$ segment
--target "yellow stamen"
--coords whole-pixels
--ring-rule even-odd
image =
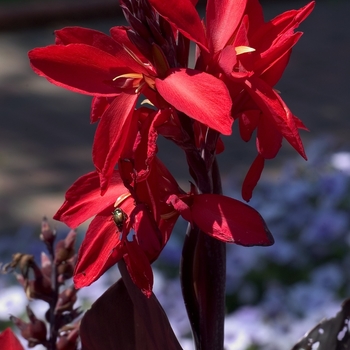
[[[142,88],[145,84],[143,81],[136,89],[135,92],[135,94],[138,94],[141,90]]]
[[[114,78],[113,77],[113,81],[116,81],[117,79],[124,78],[138,79],[142,79],[143,77],[144,76],[140,73],[125,73],[127,74],[123,74],[118,76]]]
[[[143,66],[144,65],[149,65],[147,64],[146,64],[139,59],[136,54],[129,49],[129,48],[124,45],[123,46],[124,50],[139,64]]]
[[[245,53],[254,52],[255,50],[255,49],[248,46],[237,46],[236,48],[235,46],[236,55],[244,54]]]
[[[144,99],[141,103],[141,105],[146,104],[151,104],[149,105],[154,106],[152,102],[148,99]]]
[[[131,196],[131,193],[129,192],[127,192],[123,194],[118,197],[114,205],[114,207],[119,207],[121,203],[127,199],[127,198]]]
[[[155,90],[155,83],[154,78],[149,77],[145,75],[144,78],[145,81],[148,86],[153,90]]]

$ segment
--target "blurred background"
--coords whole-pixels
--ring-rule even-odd
[[[310,131],[301,133],[309,158],[308,163],[299,158],[286,142],[277,158],[268,162],[252,203],[263,215],[277,240],[273,248],[243,249],[230,246],[228,273],[228,329],[240,329],[243,333],[228,333],[227,349],[269,349],[288,349],[285,344],[271,345],[261,334],[263,328],[271,339],[277,334],[290,334],[289,346],[322,316],[333,312],[344,298],[350,295],[349,269],[350,147],[350,28],[348,24],[350,2],[346,0],[318,0],[314,11],[299,28],[304,34],[294,49],[290,62],[277,88],[293,113],[303,121]],[[7,261],[12,253],[25,250],[29,253],[40,251],[37,240],[41,219],[45,214],[49,219],[63,202],[65,190],[80,176],[92,170],[91,149],[95,126],[88,123],[91,98],[70,92],[52,85],[32,72],[26,54],[32,48],[49,45],[54,42],[53,30],[68,26],[84,26],[108,33],[109,27],[125,24],[116,0],[0,0],[0,261]],[[219,158],[226,194],[238,198],[241,182],[255,156],[255,144],[253,140],[248,144],[240,140],[235,124],[233,136],[224,138],[226,150]],[[164,280],[175,278],[184,227],[180,223],[173,240],[159,264],[159,299],[171,291]],[[188,187],[189,178],[182,154],[166,140],[159,139],[160,156],[184,188]],[[304,6],[308,1],[262,0],[266,21],[287,10]],[[188,334],[188,325],[175,320],[183,320],[184,315],[173,314],[178,334],[185,339]],[[0,279],[0,311],[8,315],[13,304],[8,300],[1,304],[1,297],[5,291],[4,277]],[[164,302],[173,313],[178,312],[179,308],[169,304],[164,296]],[[66,229],[52,222],[62,233]],[[304,324],[307,314],[314,317]],[[295,322],[301,327],[291,331]],[[258,327],[252,320],[260,321]],[[319,310],[315,314],[308,310]]]

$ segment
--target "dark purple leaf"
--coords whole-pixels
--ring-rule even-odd
[[[124,261],[118,265],[123,277],[113,285],[92,305],[91,309],[87,311],[82,320],[80,332],[81,332],[82,350],[165,350],[182,350],[172,330],[166,315],[164,311],[153,293],[148,299],[132,281],[126,269]]]
[[[348,299],[343,302],[341,311],[333,318],[323,320],[305,335],[291,350],[313,350],[318,344],[317,350],[345,350],[350,348],[350,334],[349,330],[350,314],[350,299]]]

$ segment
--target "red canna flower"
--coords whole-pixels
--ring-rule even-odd
[[[136,167],[128,160],[120,163],[119,170],[114,171],[108,191],[102,197],[100,193],[98,172],[93,172],[85,175],[76,181],[66,193],[66,200],[54,217],[74,229],[89,218],[95,216],[88,229],[85,238],[79,251],[74,279],[77,289],[89,285],[99,278],[105,271],[120,260],[124,259],[132,280],[148,297],[151,293],[153,280],[150,264],[157,258],[167,242],[177,219],[180,215],[209,235],[224,242],[240,244],[245,246],[273,244],[273,238],[260,214],[250,207],[241,202],[224,196],[211,194],[185,194],[178,186],[175,180],[158,158],[154,157],[149,166],[148,176],[138,182],[133,180],[131,174],[135,173],[144,175],[143,171],[137,171],[137,160]]]
[[[297,129],[307,129],[300,120],[292,114],[279,95],[273,88],[280,78],[288,62],[292,47],[296,44],[302,33],[294,31],[299,25],[310,13],[315,5],[314,0],[299,10],[287,11],[265,24],[261,7],[258,0],[207,0],[205,24],[202,23],[194,6],[195,2],[188,0],[181,0],[181,6],[177,0],[171,0],[166,2],[159,0],[150,0],[151,5],[182,34],[197,43],[199,51],[196,68],[214,75],[225,82],[229,90],[233,102],[232,115],[234,119],[239,119],[241,136],[246,142],[250,139],[254,130],[257,129],[257,145],[258,155],[247,175],[242,192],[243,198],[248,201],[263,169],[265,159],[274,158],[280,148],[284,137],[294,147],[301,156],[307,158]]]
[[[12,350],[24,350],[23,346],[21,344],[13,332],[10,328],[6,328],[1,334],[0,332],[0,347],[1,349]]]
[[[186,114],[190,117],[226,135],[231,134],[231,127],[233,120],[230,115],[232,105],[228,90],[222,81],[211,75],[200,71],[176,67],[170,68],[169,64],[161,49],[155,44],[149,45],[148,49],[152,55],[152,62],[144,56],[132,42],[128,39],[126,27],[115,27],[111,29],[111,36],[89,29],[74,27],[56,31],[56,45],[35,49],[29,52],[29,56],[32,68],[38,75],[43,76],[52,83],[76,92],[94,96],[91,115],[92,122],[100,119],[93,147],[93,159],[96,169],[101,177],[101,188],[103,193],[107,188],[110,177],[123,149],[132,121],[137,100],[141,93],[147,97],[156,107],[164,109],[172,107]],[[109,138],[100,136],[105,134],[109,129]],[[220,99],[215,98],[220,95]]]
[[[135,190],[131,192],[124,186],[123,181],[118,171],[114,171],[109,189],[104,196],[100,196],[99,185],[99,178],[97,171],[87,174],[77,180],[66,193],[66,200],[54,217],[72,227],[76,227],[89,218],[95,216],[88,229],[85,238],[79,251],[74,279],[76,287],[80,288],[89,285],[99,278],[104,272],[121,259],[124,259],[134,283],[149,297],[152,288],[153,280],[150,264],[156,259],[169,239],[173,227],[178,217],[178,213],[165,202],[169,194],[182,193],[176,182],[161,162],[155,157],[147,179],[136,184]]]

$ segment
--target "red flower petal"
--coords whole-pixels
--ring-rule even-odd
[[[247,1],[245,13],[246,15],[249,19],[249,34],[251,37],[251,34],[256,32],[260,30],[261,26],[265,24],[264,19],[263,10],[259,0],[250,0],[248,1]]]
[[[259,74],[263,74],[270,70],[269,74],[269,81],[271,81],[270,85],[273,86],[278,81],[282,74],[285,68],[288,63],[288,61],[292,47],[295,45],[302,35],[303,34],[299,32],[294,34],[292,30],[287,33],[276,40],[271,47],[264,52],[260,54],[260,59],[255,62],[254,69],[255,73]],[[278,64],[281,59],[284,64],[284,68],[282,63]],[[273,77],[273,73],[278,77],[278,78]],[[275,64],[278,69],[274,69]],[[287,59],[283,59],[285,55]]]
[[[1,334],[0,332],[0,349],[7,350],[24,350],[23,346],[21,344],[13,332],[10,328],[6,328]]]
[[[111,101],[113,101],[113,98],[102,97],[98,97],[94,96],[92,100],[91,106],[90,117],[90,123],[94,123],[100,119],[105,111],[107,110],[110,105]]]
[[[107,270],[121,259],[126,249],[120,239],[120,234],[108,210],[106,210],[104,215],[96,216],[94,220],[91,223],[81,246],[79,250],[77,263],[75,269],[74,278],[75,288],[81,288],[90,285],[100,277]]]
[[[196,9],[193,4],[190,0],[149,0],[150,4],[154,7],[157,12],[169,22],[186,37],[199,45],[204,49],[207,50],[206,39],[203,26],[200,18]]]
[[[165,241],[163,245],[163,241],[161,233],[156,225],[154,221],[150,216],[148,208],[142,204],[138,204],[131,215],[131,224],[135,231],[138,245],[142,250],[147,257],[148,261],[152,262],[155,261],[163,249],[166,242]]]
[[[177,109],[194,119],[220,132],[225,135],[230,135],[232,132],[231,128],[233,121],[230,115],[232,104],[227,87],[222,81],[209,74],[189,69],[172,69],[167,73],[171,73],[164,80],[156,79],[156,87],[161,96],[169,103]]]
[[[249,246],[260,245],[265,246],[272,245],[274,241],[272,236],[260,214],[254,209],[247,205],[237,200],[225,196],[213,194],[194,195],[194,202],[191,208],[192,216],[195,223],[202,231],[217,239],[225,242],[234,243],[245,246]]]
[[[287,31],[296,29],[302,21],[306,19],[313,9],[315,5],[315,1],[310,2],[310,3],[298,10],[293,10],[287,11],[277,16],[270,21],[261,25],[255,29],[254,33],[251,33],[251,38],[250,40],[252,47],[256,48],[260,53],[264,51],[271,46],[272,46],[277,37],[283,34]]]
[[[148,110],[148,115],[143,121],[140,130],[140,141],[135,151],[135,170],[137,171],[138,181],[139,182],[146,178],[151,168],[151,164],[158,150],[157,145],[158,132],[157,128],[161,125],[165,123],[170,117],[171,113],[170,109],[164,109],[156,111],[152,110]],[[141,110],[137,110],[136,113],[140,111]]]
[[[259,121],[261,112],[258,110],[244,110],[239,117],[239,129],[241,137],[244,141],[248,142],[257,126]]]
[[[136,72],[147,73],[146,69],[135,61],[121,46],[118,53],[115,56],[98,48],[83,44],[71,44],[66,46],[60,45],[54,45],[41,48],[36,48],[28,53],[32,69],[39,75],[44,77],[57,86],[63,87],[72,91],[90,95],[101,96],[116,96],[119,92],[113,80],[117,76],[126,73]]]
[[[258,154],[251,166],[243,182],[242,189],[242,197],[245,201],[249,202],[252,196],[253,191],[259,180],[264,167],[264,157],[259,154]]]
[[[120,45],[126,47],[131,51],[143,62],[147,62],[147,60],[142,53],[140,53],[139,49],[131,42],[127,33],[127,30],[131,28],[121,26],[111,27],[110,32],[111,36],[114,40],[116,42]]]
[[[283,139],[282,135],[276,128],[273,121],[271,121],[269,116],[262,115],[259,121],[257,131],[256,144],[258,152],[266,159],[270,159],[275,158],[282,145],[282,139]]]
[[[113,38],[99,31],[87,28],[77,27],[67,27],[60,30],[55,30],[56,40],[56,45],[66,45],[74,43],[77,44],[84,44],[95,47],[112,55],[115,56],[119,54],[121,49],[120,43],[116,42]]]
[[[262,111],[265,117],[269,118],[287,141],[293,146],[300,155],[306,159],[304,148],[294,120],[294,116],[277,93],[266,83],[262,80],[254,75],[245,81],[245,87],[251,96]]]
[[[125,143],[130,136],[129,131],[132,122],[133,114],[138,96],[139,95],[122,93],[116,97],[104,114],[100,121],[95,134],[93,149],[93,161],[96,168],[100,174],[102,195],[107,188],[114,169],[123,150]]]
[[[54,219],[64,222],[67,225],[72,228],[76,228],[83,222],[99,213],[105,208],[113,205],[119,196],[129,192],[124,186],[119,174],[116,170],[113,175],[109,191],[102,197],[100,193],[100,182],[98,172],[92,172],[81,177],[70,187],[65,196],[66,200],[54,216]]]
[[[126,241],[126,252],[123,257],[126,264],[127,269],[132,280],[148,298],[152,295],[153,279],[153,274],[151,266],[149,261],[145,254],[138,244],[135,240],[131,241]]]
[[[238,0],[234,1],[230,0],[208,0],[206,11],[206,29],[208,40],[208,45],[211,52],[214,53],[224,48],[229,40],[235,32],[240,24],[243,16],[247,1],[248,0]]]

